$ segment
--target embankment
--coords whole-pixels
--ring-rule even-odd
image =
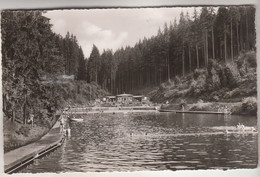
[[[169,82],[166,82],[162,84],[157,88],[149,93],[151,101],[159,103],[166,103],[167,101],[171,104],[184,105],[189,105],[188,109],[195,110],[211,110],[226,105],[232,108],[232,112],[236,114],[256,114],[257,110],[257,90],[256,59],[256,54],[254,51],[250,51],[241,55],[232,62],[225,63],[221,62],[216,59],[211,59],[207,68],[201,69],[196,69],[194,72],[190,73],[183,77],[179,77],[177,76]]]

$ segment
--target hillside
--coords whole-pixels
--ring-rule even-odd
[[[105,95],[108,95],[108,92],[102,89],[101,86],[100,86],[94,82],[88,83],[85,81],[72,81],[72,82],[65,84],[57,84],[57,89],[59,92],[61,96],[60,98],[61,98],[63,103],[78,104],[87,104],[91,101],[97,98],[99,98]]]
[[[210,60],[209,65],[206,69],[196,69],[194,72],[190,73],[184,77],[179,77],[177,76],[169,82],[166,82],[162,84],[157,88],[149,93],[152,101],[160,103],[164,103],[167,101],[171,103],[179,104],[184,102],[189,104],[194,103],[201,102],[199,103],[208,102],[223,102],[227,103],[234,102],[241,102],[247,98],[250,97],[256,98],[257,94],[256,56],[255,52],[251,51],[240,55],[234,62],[224,63],[217,60]]]

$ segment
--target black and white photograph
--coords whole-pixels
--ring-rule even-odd
[[[257,84],[256,5],[239,5],[229,5],[130,7],[119,7],[59,9],[5,9],[1,11],[1,45],[3,136],[3,165],[5,174],[45,173],[88,172],[105,172],[178,171],[217,170],[226,171],[240,169],[256,169],[258,165]]]

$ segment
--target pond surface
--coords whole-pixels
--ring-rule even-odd
[[[92,172],[156,170],[205,169],[224,169],[247,168],[256,168],[258,156],[257,149],[257,144],[258,134],[246,133],[238,133],[225,134],[224,131],[212,129],[212,127],[227,126],[235,126],[239,123],[257,128],[257,117],[231,115],[233,116],[201,114],[148,113],[147,113],[136,113],[132,114],[117,114],[113,115],[109,114],[85,116],[83,122],[71,122],[71,137],[67,138],[63,145],[55,151],[35,161],[19,172],[35,173],[42,172]]]

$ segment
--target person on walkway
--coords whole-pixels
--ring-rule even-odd
[[[32,114],[31,113],[28,121],[29,125],[30,123],[33,128],[34,122],[34,115]]]
[[[71,128],[70,130],[71,124],[70,126],[71,122],[70,121],[65,121],[67,122],[63,125],[65,126],[63,127],[67,137],[71,136]],[[67,118],[65,119],[67,120]]]
[[[228,109],[226,105],[224,108],[224,114],[227,114],[228,113]]]
[[[60,119],[60,133],[63,133],[64,129],[64,121],[63,114]]]

